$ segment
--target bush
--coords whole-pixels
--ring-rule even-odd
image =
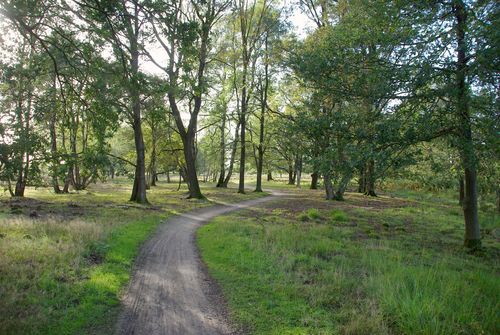
[[[341,210],[335,209],[330,212],[330,217],[333,221],[342,222],[348,221],[349,218],[348,217],[346,213]]]
[[[110,246],[103,242],[99,241],[94,241],[90,243],[90,244],[87,248],[83,254],[83,257],[91,264],[99,264],[103,262],[106,254]]]
[[[309,221],[309,217],[307,213],[305,212],[303,212],[299,214],[298,217],[299,220],[305,222],[305,221]]]
[[[309,219],[314,220],[320,219],[321,217],[319,210],[315,208],[311,208],[306,211],[306,212]]]

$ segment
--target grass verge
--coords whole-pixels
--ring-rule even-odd
[[[211,274],[221,285],[236,323],[251,334],[496,334],[500,333],[500,263],[499,221],[497,214],[482,212],[484,248],[479,254],[470,254],[462,248],[463,224],[458,206],[408,199],[381,197],[374,199],[349,193],[345,202],[327,202],[321,199],[322,193],[304,190],[299,194],[292,191],[293,196],[267,204],[260,209],[243,211],[218,218],[198,230],[198,245]]]

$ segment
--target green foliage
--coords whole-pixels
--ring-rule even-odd
[[[321,215],[319,210],[315,208],[311,208],[306,211],[308,217],[312,220],[317,220],[321,218]]]
[[[297,219],[301,221],[307,221],[311,220],[314,221],[318,220],[322,218],[321,214],[319,210],[315,208],[310,208],[305,211],[301,213],[297,216]]]
[[[331,211],[330,210],[329,215],[330,219],[335,222],[345,222],[349,221],[349,217],[344,211],[337,209],[335,209]]]

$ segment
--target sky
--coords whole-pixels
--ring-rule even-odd
[[[295,34],[300,38],[304,38],[307,34],[308,30],[313,29],[314,25],[308,17],[303,13],[300,10],[296,5],[291,4],[292,1],[288,0],[283,0],[283,5],[285,9],[290,10],[291,14],[287,19],[291,26]],[[155,74],[161,76],[166,74],[160,69],[152,62],[145,57],[142,58],[140,69],[147,73],[151,74]],[[164,50],[160,46],[156,46],[151,45],[148,49],[149,52],[156,62],[160,64],[165,64],[167,60]]]
[[[291,25],[292,29],[299,38],[303,38],[307,35],[307,31],[315,27],[314,26],[310,19],[304,14],[300,10],[297,5],[292,4],[295,0],[282,0],[283,7],[290,12],[289,17],[287,19]],[[144,57],[141,63],[141,69],[146,72],[151,74],[164,75],[164,74],[155,64]],[[152,45],[148,47],[150,53],[159,64],[165,64],[166,60],[165,52],[159,46],[155,47]],[[0,35],[0,43],[5,47],[12,43],[6,43],[10,38],[5,38],[5,26],[6,20],[4,16],[0,14],[0,29],[4,31]],[[0,54],[5,61],[11,53],[7,50],[0,50]]]

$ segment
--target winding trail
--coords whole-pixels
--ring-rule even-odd
[[[123,309],[117,324],[117,334],[152,335],[202,335],[233,334],[234,332],[226,321],[224,304],[216,286],[212,284],[199,257],[195,241],[195,232],[198,227],[215,217],[229,212],[254,206],[272,200],[277,193],[273,195],[236,204],[220,205],[199,209],[169,218],[158,230],[152,238],[144,244],[135,262],[134,273],[126,293],[122,301]]]

